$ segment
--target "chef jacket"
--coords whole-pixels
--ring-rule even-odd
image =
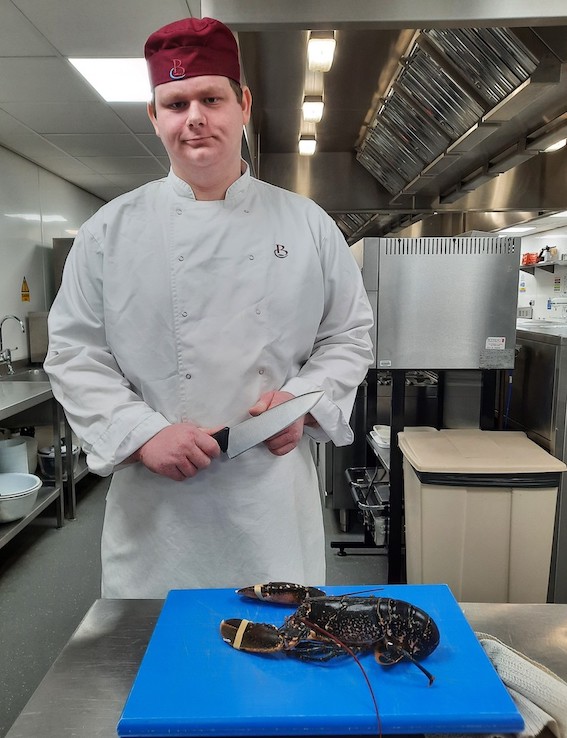
[[[318,585],[325,580],[324,537],[318,484],[308,437],[343,445],[353,442],[349,421],[356,391],[373,359],[369,331],[373,320],[359,270],[336,224],[313,201],[252,178],[247,168],[221,201],[197,201],[190,186],[173,173],[105,204],[79,231],[65,266],[62,284],[49,315],[49,347],[45,368],[72,427],[81,440],[90,470],[103,476],[114,472],[107,498],[102,539],[103,597],[163,597],[170,588],[239,586],[278,578]],[[188,421],[203,427],[231,425],[244,419],[261,394],[277,388],[297,395],[322,388],[325,394],[312,412],[320,427],[308,428],[296,450],[277,458],[262,444],[231,460],[223,456],[192,478],[179,482],[154,474],[140,463],[119,465],[168,424]]]

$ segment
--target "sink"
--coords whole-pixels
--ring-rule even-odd
[[[0,381],[8,381],[15,382],[13,381],[40,382],[49,382],[49,379],[45,371],[41,368],[32,368],[28,369],[15,371],[15,373],[11,375],[8,374],[0,376]]]

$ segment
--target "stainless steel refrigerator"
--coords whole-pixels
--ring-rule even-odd
[[[567,326],[548,324],[538,325],[536,321],[520,321],[518,326],[516,367],[511,378],[510,392],[505,419],[510,430],[524,430],[529,437],[556,457],[567,463]],[[557,603],[567,603],[567,483],[564,474],[559,490],[552,556],[552,568],[550,586],[550,600]],[[534,533],[537,533],[537,519],[534,523]],[[528,539],[525,546],[531,545]]]

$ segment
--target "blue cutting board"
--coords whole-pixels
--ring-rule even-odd
[[[261,656],[235,650],[223,642],[218,629],[221,619],[237,617],[280,625],[293,608],[240,598],[233,590],[171,590],[165,602],[117,728],[119,736],[268,736],[378,734],[377,716],[364,677],[352,658],[345,656],[323,663],[308,663],[281,655]],[[372,589],[374,595],[407,600],[428,612],[437,622],[441,636],[440,646],[423,663],[436,678],[431,688],[422,672],[409,662],[386,668],[376,663],[372,653],[360,657],[378,701],[382,734],[520,732],[524,723],[447,585],[387,585],[380,587],[325,587],[329,595]]]

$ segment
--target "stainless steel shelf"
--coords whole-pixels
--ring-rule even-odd
[[[388,471],[390,470],[390,448],[385,448],[378,445],[374,440],[370,434],[367,434],[367,439],[368,443],[376,456],[385,470]]]
[[[48,506],[53,502],[57,501],[61,494],[60,488],[56,486],[50,486],[44,485],[39,491],[35,506],[29,514],[20,520],[0,524],[0,549],[4,546],[31,522]]]
[[[567,260],[557,261],[543,262],[531,265],[520,265],[520,270],[531,274],[534,274],[536,270],[540,269],[549,272],[554,273],[556,266],[561,267],[567,267]]]

